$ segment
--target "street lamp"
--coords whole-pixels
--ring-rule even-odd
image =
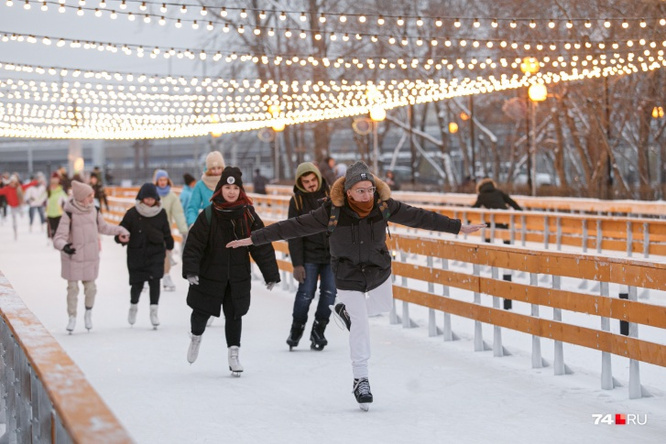
[[[379,157],[378,136],[377,123],[385,120],[386,116],[386,112],[385,108],[380,105],[373,105],[370,109],[370,118],[373,123],[373,169],[375,174],[379,174],[379,165],[378,161]]]
[[[538,59],[534,57],[524,57],[520,65],[521,72],[529,77],[539,72],[540,66]],[[532,175],[533,170],[532,165],[532,157],[528,152],[527,160],[528,180],[527,182],[529,187],[534,190],[534,183],[536,179]],[[525,134],[527,143],[531,133],[530,128],[530,120],[529,115],[526,111],[525,116],[526,130]],[[530,106],[529,102],[530,102],[528,90],[525,91],[525,101],[526,109]]]
[[[531,138],[530,149],[532,185],[531,192],[532,196],[536,196],[537,183],[536,172],[536,114],[536,103],[539,102],[545,101],[547,97],[547,89],[545,85],[541,83],[537,83],[531,85],[528,89],[528,96],[531,102],[531,115],[532,125],[530,133]]]

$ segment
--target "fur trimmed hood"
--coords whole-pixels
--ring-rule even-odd
[[[345,178],[344,176],[337,179],[331,187],[330,196],[333,205],[340,207],[344,206],[346,194],[344,190]],[[376,176],[374,176],[375,184],[380,201],[387,201],[391,196],[391,191],[389,186],[383,181]]]
[[[490,178],[485,178],[483,179],[477,183],[476,190],[478,194],[482,191],[491,191],[497,188],[495,182]]]

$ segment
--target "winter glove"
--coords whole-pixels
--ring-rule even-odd
[[[276,282],[270,282],[266,283],[266,288],[270,291],[271,291],[273,287],[278,283]]]
[[[73,244],[69,243],[63,247],[62,251],[70,256],[76,253],[76,249],[71,246]]]
[[[304,283],[306,275],[304,266],[294,266],[293,269],[293,275],[294,279],[300,283]]]
[[[199,283],[199,276],[195,275],[189,275],[188,274],[187,279],[190,285],[198,285]]]

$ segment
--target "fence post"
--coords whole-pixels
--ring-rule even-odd
[[[601,223],[601,219],[597,219],[596,224],[596,241],[597,253],[601,254],[602,252],[602,236],[603,236],[602,232]]]
[[[452,330],[451,317],[450,313],[444,312],[443,315],[443,337],[444,341],[453,341],[459,339]],[[442,295],[447,298],[450,296],[449,289],[448,285],[443,285],[442,291]],[[442,259],[442,270],[448,270],[449,268],[448,259]]]
[[[515,216],[512,212],[512,214],[510,214],[510,244],[513,245],[515,241]]]
[[[522,246],[526,246],[526,234],[525,215],[523,214],[521,214],[521,242]]]
[[[556,245],[557,251],[561,251],[562,243],[562,234],[561,217],[557,216],[556,217]]]
[[[495,238],[496,227],[495,220],[495,214],[494,212],[490,212],[490,242],[493,243]]]
[[[549,248],[549,218],[546,214],[546,216],[544,216],[544,249],[548,250]]]
[[[488,350],[491,348],[483,341],[482,324],[480,321],[476,320],[474,322],[474,351],[483,351]],[[480,264],[473,264],[473,275],[478,278],[480,275]],[[474,304],[481,305],[480,297],[480,293],[476,290],[474,293]]]
[[[564,362],[563,351],[563,342],[555,340],[554,343],[554,375],[560,375],[571,374],[572,372],[566,365]],[[552,275],[552,288],[558,290],[561,288],[561,276],[557,275]],[[557,322],[562,322],[562,309],[554,308],[553,311],[553,320]]]
[[[644,241],[643,248],[643,254],[645,258],[649,258],[649,226],[647,222],[646,221],[643,225],[643,236],[644,238],[643,243]]]
[[[501,327],[494,325],[493,328],[493,357],[501,357],[505,355],[503,346],[502,344]],[[498,268],[493,266],[491,269],[491,275],[492,279],[497,280],[499,276],[499,272]],[[500,298],[496,296],[493,296],[493,308],[500,309]]]
[[[436,313],[435,309],[429,308],[428,311],[429,317],[428,322],[428,326],[429,336],[432,337],[441,334],[441,330],[437,327],[436,318]],[[427,256],[427,265],[432,271],[434,266],[434,260],[432,256]],[[428,291],[430,294],[434,294],[434,283],[430,281],[428,283]]]
[[[583,224],[582,231],[582,250],[584,253],[587,252],[588,246],[588,234],[587,219],[582,219],[582,226]]]
[[[628,257],[632,257],[633,253],[633,241],[632,224],[630,220],[627,220],[626,224],[627,228],[626,231],[628,232],[626,233],[627,239],[627,255]]]
[[[602,352],[602,360],[601,383],[601,389],[610,390],[615,387],[614,380],[612,375],[611,356],[609,352]],[[600,284],[600,295],[604,297],[609,297],[609,283],[601,281]],[[608,332],[610,331],[610,319],[606,317],[601,317],[601,330]]]
[[[540,340],[540,336],[532,334],[532,368],[541,368],[545,365],[541,354]],[[538,287],[538,275],[535,273],[530,273],[530,285],[534,287]],[[539,304],[531,304],[531,316],[538,318],[539,316]]]
[[[640,361],[634,359],[630,359],[629,388],[629,398],[634,399],[641,398],[645,396],[651,396],[642,386],[640,382],[640,369],[639,367]],[[629,323],[628,336],[632,338],[638,338],[638,323]],[[637,301],[637,288],[634,286],[629,286],[628,291],[628,299],[631,301]]]

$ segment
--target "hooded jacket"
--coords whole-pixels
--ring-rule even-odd
[[[340,207],[340,212],[338,222],[329,239],[332,266],[338,289],[367,292],[381,285],[391,274],[391,257],[386,242],[387,221],[382,214],[379,208],[382,203],[386,204],[388,214],[388,221],[412,227],[457,234],[460,230],[461,222],[436,213],[417,208],[395,200],[390,197],[390,188],[382,181],[375,177],[376,190],[374,207],[368,215],[362,218],[349,207],[344,189],[345,178],[341,177],[331,187],[331,199],[315,211],[292,219],[278,222],[252,233],[251,237],[254,245],[259,245],[279,240],[311,235],[328,231],[329,219],[333,206]]]
[[[483,207],[489,209],[508,209],[510,206],[517,210],[522,210],[522,208],[507,194],[496,188],[494,181],[488,178],[480,181],[477,187],[478,196],[476,201],[472,207],[475,208]]]
[[[326,182],[315,165],[310,163],[311,167],[306,164],[302,169],[300,165],[297,174],[296,183],[293,190],[294,193],[289,202],[288,214],[288,218],[294,218],[318,209],[328,198],[329,192],[329,188]],[[330,263],[330,259],[329,242],[327,233],[323,232],[307,236],[290,239],[288,242],[291,259],[293,266],[302,266],[306,263],[319,264],[326,264]],[[300,177],[313,173],[318,177],[320,185],[319,189],[314,192],[307,192],[302,186],[300,182]]]

